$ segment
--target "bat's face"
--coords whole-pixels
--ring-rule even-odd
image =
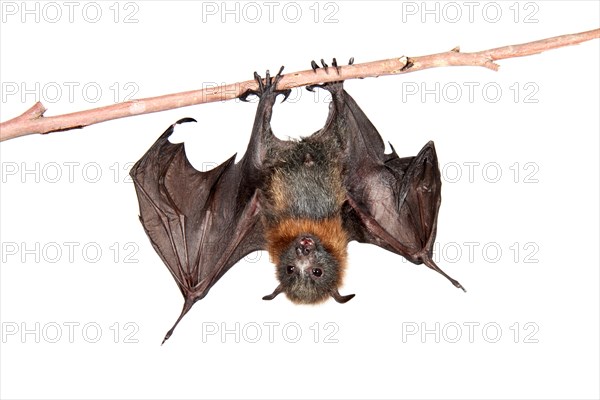
[[[282,286],[282,290],[292,302],[303,304],[311,304],[323,302],[331,296],[333,291],[337,291],[337,286],[340,280],[340,264],[331,253],[327,251],[318,237],[310,234],[301,234],[294,239],[282,253],[277,266],[277,276]]]

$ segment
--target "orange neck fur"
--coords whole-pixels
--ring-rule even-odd
[[[289,218],[282,221],[277,224],[267,228],[266,235],[268,251],[274,263],[279,264],[280,257],[283,252],[295,238],[303,234],[311,234],[317,237],[321,242],[327,251],[339,262],[340,270],[340,277],[346,265],[348,237],[344,229],[343,229],[341,216],[338,216],[320,220],[306,219],[295,219]]]

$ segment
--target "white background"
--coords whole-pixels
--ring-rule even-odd
[[[481,68],[439,68],[401,76],[349,81],[345,86],[382,134],[402,156],[413,155],[429,140],[434,140],[444,176],[436,258],[440,267],[467,287],[466,294],[423,266],[415,266],[374,246],[351,244],[349,268],[342,292],[358,294],[345,306],[331,301],[318,307],[295,306],[282,296],[269,303],[260,299],[277,285],[266,252],[236,265],[186,317],[164,347],[161,340],[178,315],[183,302],[177,287],[138,223],[138,204],[127,170],[168,126],[180,117],[191,116],[200,122],[182,127],[173,140],[185,140],[189,157],[198,168],[223,161],[235,152],[242,156],[251,130],[256,105],[231,101],[112,121],[74,131],[25,137],[1,143],[1,397],[6,398],[454,398],[599,398],[598,330],[599,41],[528,57],[501,61],[499,73]],[[4,1],[1,32],[2,122],[20,114],[40,97],[50,116],[114,103],[133,91],[140,98],[251,79],[253,71],[276,70],[283,64],[288,72],[307,69],[311,59],[355,58],[358,63],[406,55],[415,56],[446,51],[458,45],[465,53],[598,28],[599,2],[567,2],[427,3],[433,14],[424,15],[422,3],[362,2],[274,3],[271,23],[268,5],[261,2],[226,6],[239,12],[223,15],[221,2],[207,4],[188,2],[77,3],[27,3],[33,14],[23,14],[22,3]],[[298,90],[290,101],[275,107],[273,125],[279,137],[307,135],[322,127],[327,114],[326,100]]]

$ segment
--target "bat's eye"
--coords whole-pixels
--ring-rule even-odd
[[[313,268],[312,270],[312,274],[316,277],[321,277],[323,273],[322,269],[318,268]]]
[[[287,274],[291,274],[294,273],[295,269],[295,266],[287,266],[286,269]]]

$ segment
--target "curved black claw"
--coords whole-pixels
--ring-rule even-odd
[[[336,58],[334,57],[332,61],[332,65],[336,70],[336,71],[339,75],[340,71],[340,70],[338,66]]]
[[[291,89],[279,90],[276,89],[279,82],[283,76],[282,72],[285,66],[281,66],[277,74],[274,79],[274,80],[272,84],[273,90],[275,93],[284,95],[284,97],[281,103],[285,102],[291,93]]]
[[[343,304],[347,302],[353,298],[354,296],[355,298],[355,294],[346,295],[342,296],[336,288],[334,291],[332,291],[331,295],[338,303]]]
[[[265,81],[264,86],[261,79],[260,80],[260,76],[258,80],[260,89],[260,90],[264,92],[264,88],[267,86],[269,86],[272,84],[272,80],[270,75],[270,71],[268,70],[266,70],[265,77]],[[256,75],[255,78],[256,80]]]
[[[316,71],[319,67],[317,63],[313,60],[311,62],[311,66],[314,72],[316,72]]]
[[[322,88],[329,83],[325,83],[323,84],[315,84],[306,86],[307,90],[312,92],[316,88]],[[338,75],[340,74],[340,67],[337,62],[335,56],[332,60],[332,66],[335,68]],[[311,62],[311,67],[316,74],[317,69],[321,67],[313,60]],[[325,63],[324,59],[320,59],[321,63],[327,74],[328,72],[328,67],[329,67],[327,63]],[[352,65],[354,62],[354,57],[351,57],[349,61],[348,65]],[[340,81],[335,81],[338,82]]]
[[[291,89],[281,90],[277,90],[277,85],[283,76],[282,73],[284,66],[281,66],[276,76],[272,78],[268,69],[266,72],[264,81],[257,72],[254,72],[254,78],[258,86],[257,90],[250,89],[245,92],[238,97],[242,101],[248,101],[247,99],[250,95],[254,95],[260,98],[267,93],[283,94],[284,98],[282,102],[286,100],[289,96],[291,92]]]

